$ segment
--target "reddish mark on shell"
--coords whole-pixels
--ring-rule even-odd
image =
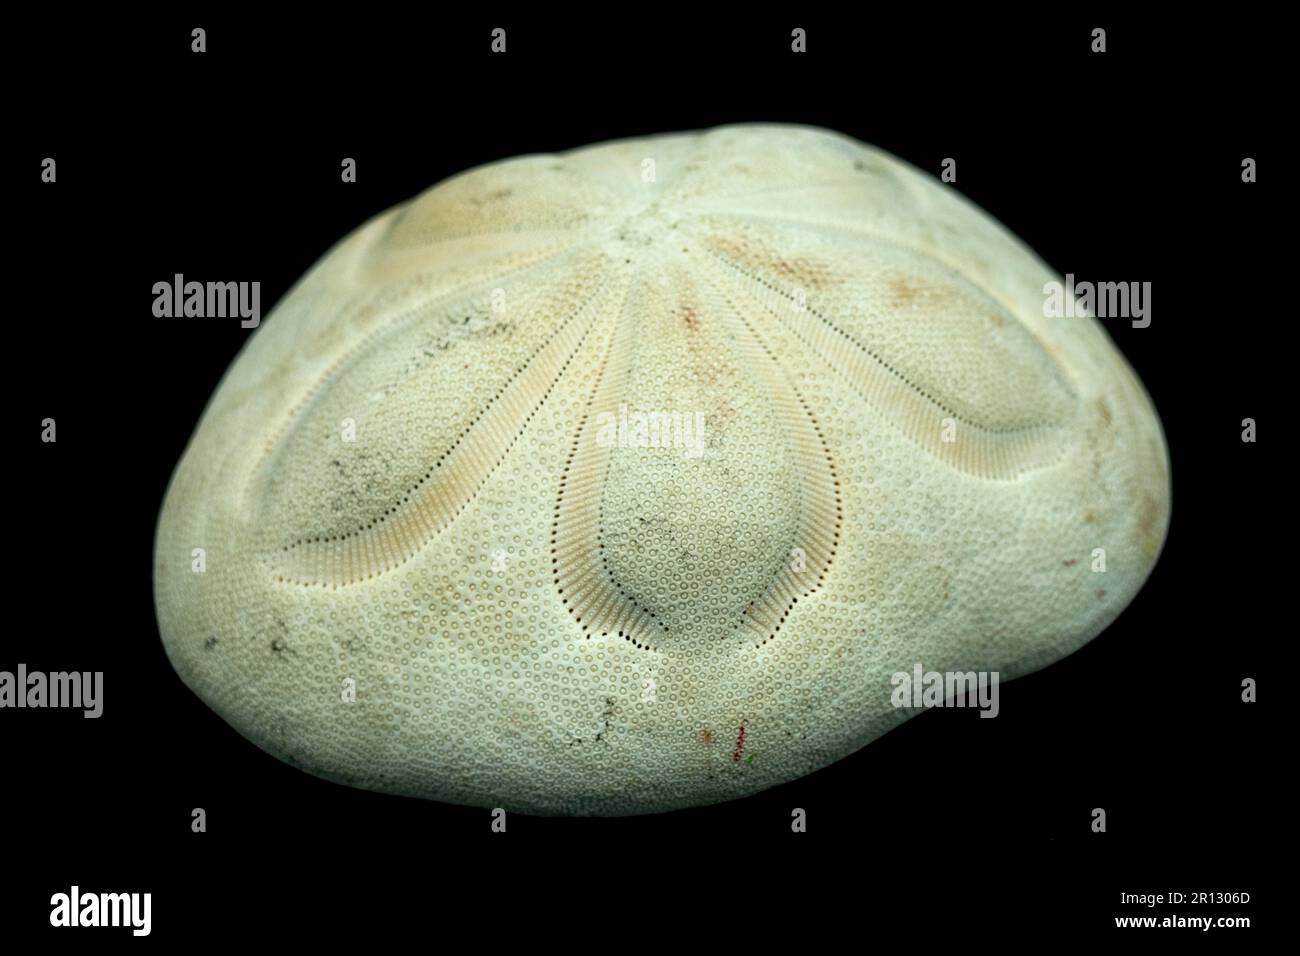
[[[746,720],[742,719],[740,724],[736,746],[733,755],[733,762],[739,762],[743,753],[746,730]]]
[[[1078,563],[1078,559],[1069,559],[1062,562],[1064,566],[1068,567],[1076,565]]]

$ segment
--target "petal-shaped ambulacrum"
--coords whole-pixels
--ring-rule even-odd
[[[169,486],[156,535],[155,596],[164,646],[181,679],[236,729],[265,750],[327,779],[374,790],[544,814],[638,814],[735,798],[793,779],[856,751],[915,711],[895,708],[895,673],[994,671],[1004,680],[1046,666],[1096,636],[1133,598],[1159,555],[1171,507],[1167,455],[1159,423],[1142,385],[1093,317],[1046,317],[1048,268],[1002,227],[948,187],[871,147],[810,127],[742,126],[597,145],[562,155],[522,157],[464,173],[367,223],[328,252],[252,337],[211,400]]]

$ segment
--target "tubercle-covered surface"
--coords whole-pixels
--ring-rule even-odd
[[[270,752],[329,779],[377,790],[536,813],[607,814],[650,812],[735,798],[800,776],[854,751],[906,717],[889,703],[895,671],[1000,670],[1003,680],[1042,667],[1094,637],[1131,600],[1156,560],[1170,513],[1168,463],[1159,424],[1142,386],[1094,319],[1045,319],[1042,285],[1054,275],[998,224],[947,188],[878,151],[829,132],[801,127],[727,127],[505,161],[458,176],[368,223],[325,256],[265,321],[220,385],[171,481],[158,528],[154,591],[168,657],[189,686],[242,733]],[[703,422],[702,448],[611,446],[601,425],[644,412]],[[191,571],[191,549],[206,549],[206,572]],[[1093,572],[1096,548],[1105,549],[1106,573]]]

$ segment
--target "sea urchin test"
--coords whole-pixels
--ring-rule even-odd
[[[263,322],[213,395],[168,487],[156,537],[155,598],[165,650],[183,681],[249,741],[313,774],[360,788],[539,814],[640,814],[737,798],[804,775],[856,751],[915,711],[894,706],[892,676],[913,671],[1023,675],[1067,655],[1103,630],[1136,594],[1158,556],[1169,517],[1168,453],[1145,389],[1094,318],[1045,316],[1043,286],[1058,278],[1017,239],[952,189],[872,147],[811,127],[736,126],[518,158],[463,173],[363,225],[326,254]]]

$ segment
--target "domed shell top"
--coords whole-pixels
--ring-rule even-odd
[[[1005,680],[1056,661],[1099,633],[1133,597],[1158,557],[1169,515],[1168,461],[1160,426],[1141,384],[1094,318],[1045,318],[1043,285],[1055,276],[1006,230],[951,189],[879,151],[823,129],[739,125],[498,162],[455,177],[365,224],[318,261],[256,333],[214,395],[170,483],[157,530],[154,591],[165,650],[183,680],[242,734],[271,753],[332,781],[394,793],[544,814],[631,814],[723,801],[796,778],[855,751],[908,716],[891,702],[895,672],[995,670]]]

